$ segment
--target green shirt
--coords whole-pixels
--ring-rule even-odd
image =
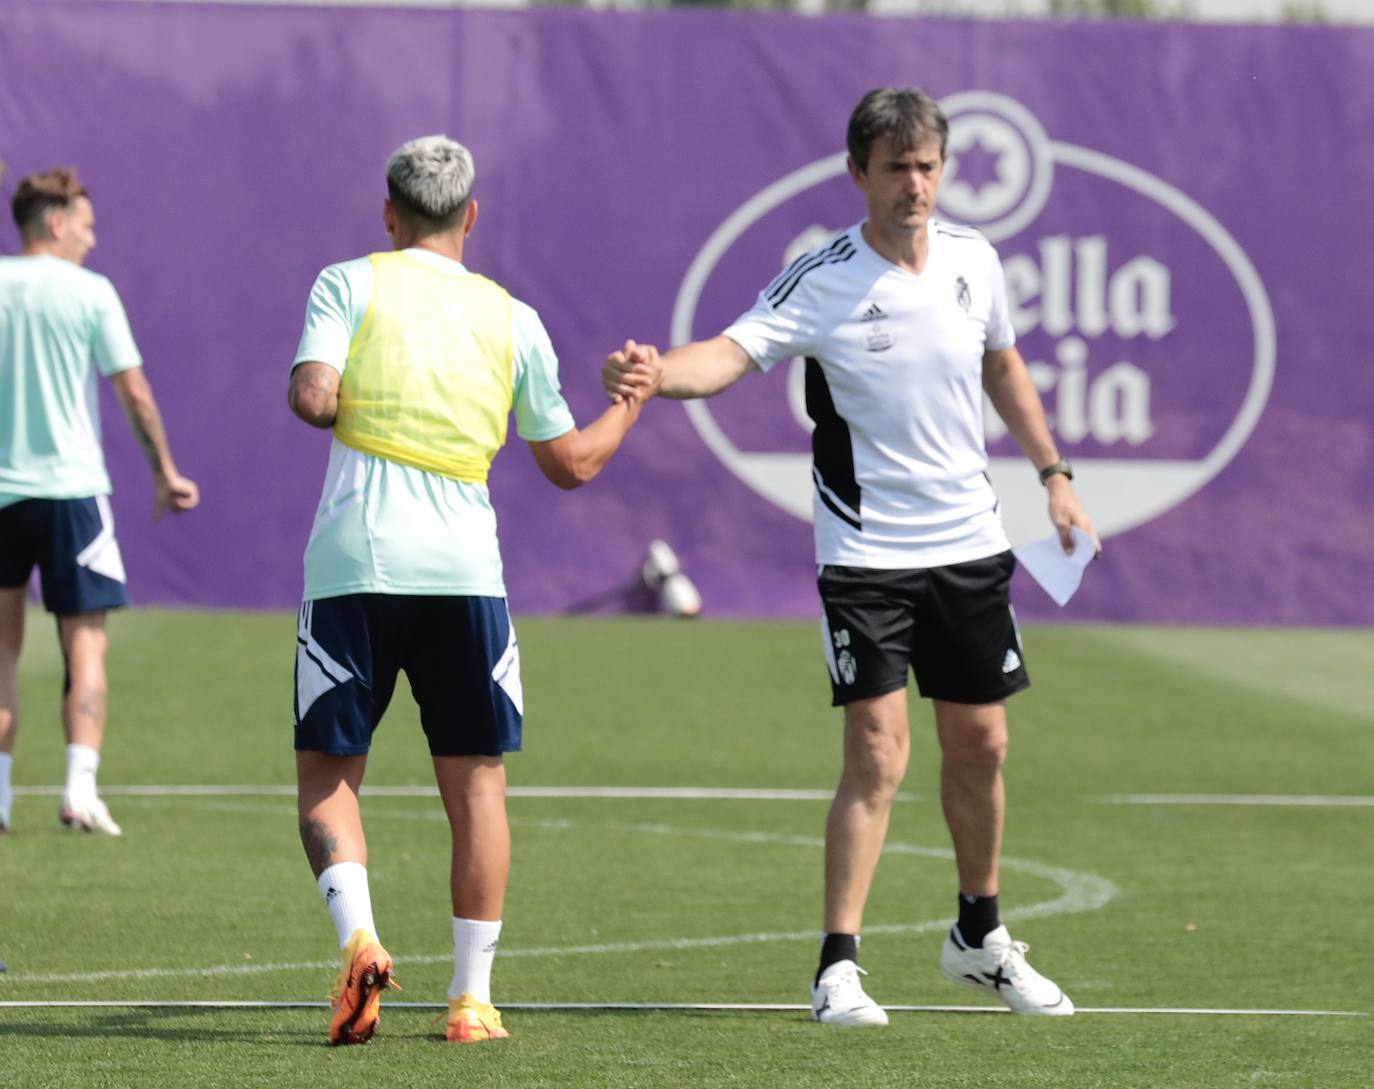
[[[108,278],[55,256],[0,257],[0,508],[26,498],[80,498],[110,494],[111,486],[102,451],[95,373],[109,376],[142,363],[120,299]]]
[[[332,443],[324,486],[305,556],[305,601],[359,593],[505,597],[505,588],[494,512],[486,485],[461,481],[351,449],[335,439]],[[512,299],[513,407],[518,435],[528,441],[548,441],[573,430],[574,419],[560,391],[557,359],[538,314],[524,303]],[[316,280],[308,304],[303,335],[292,365],[320,361],[344,373],[350,343],[371,301],[374,272],[370,259],[363,258],[326,267]],[[424,250],[405,250],[408,256],[456,275],[471,275],[462,265]]]

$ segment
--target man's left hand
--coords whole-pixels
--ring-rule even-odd
[[[1102,555],[1102,545],[1089,517],[1084,510],[1068,478],[1061,474],[1055,474],[1046,481],[1046,487],[1049,494],[1049,517],[1058,534],[1066,555],[1072,553],[1074,548],[1072,528],[1076,526],[1088,534],[1093,540],[1096,558]]]

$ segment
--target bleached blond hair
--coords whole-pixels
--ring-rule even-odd
[[[475,176],[475,169],[471,153],[462,145],[444,135],[430,135],[411,140],[396,150],[389,159],[386,171],[388,191],[393,204],[404,214],[436,229],[445,229],[456,224],[470,198]]]

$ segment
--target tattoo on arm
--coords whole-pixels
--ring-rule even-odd
[[[153,402],[131,402],[127,409],[127,415],[134,434],[148,462],[155,472],[161,472],[165,447],[165,435],[159,411]]]
[[[291,380],[289,402],[293,412],[301,419],[312,426],[323,429],[332,427],[337,415],[339,374],[323,364],[308,362],[294,369]]]
[[[324,822],[314,819],[302,819],[299,824],[300,839],[316,879],[332,862],[337,846],[337,838],[331,834]]]

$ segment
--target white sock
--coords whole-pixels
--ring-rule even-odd
[[[452,921],[454,941],[454,972],[448,993],[450,998],[457,998],[466,992],[479,1002],[490,1003],[490,983],[492,967],[502,925],[501,921],[470,920],[454,917]]]
[[[0,753],[0,823],[9,828],[11,821],[12,799],[11,773],[13,758],[11,753]]]
[[[376,928],[373,916],[366,866],[355,862],[341,862],[327,867],[319,876],[317,884],[329,910],[338,935],[339,947],[343,948],[357,929],[364,929],[376,937]]]
[[[67,744],[66,749],[66,763],[67,767],[65,793],[68,800],[76,803],[96,798],[96,774],[100,760],[100,753],[91,747],[79,744]]]

